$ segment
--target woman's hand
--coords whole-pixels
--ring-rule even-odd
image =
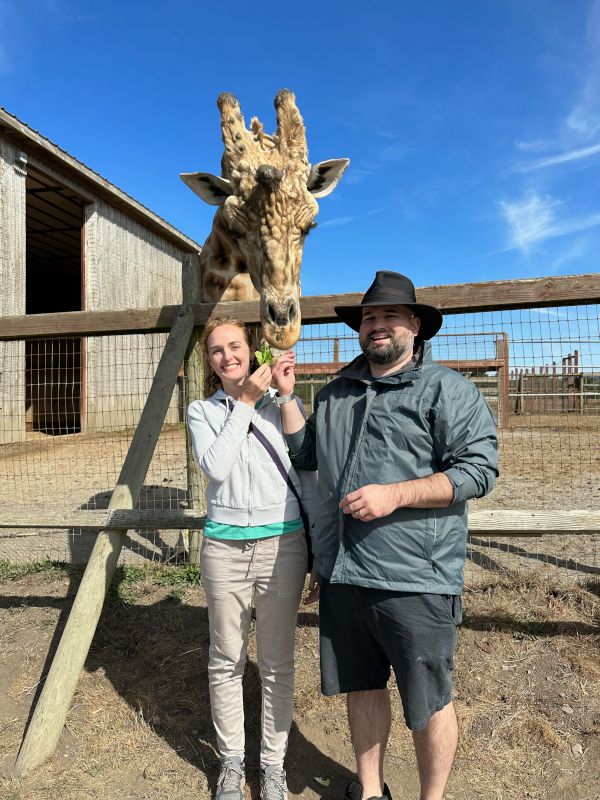
[[[272,368],[272,378],[280,396],[288,395],[293,393],[295,385],[295,356],[293,350],[288,350],[277,358]]]
[[[249,405],[254,406],[264,395],[271,384],[272,377],[271,372],[271,367],[267,364],[263,364],[254,372],[247,377],[242,386],[239,400]]]

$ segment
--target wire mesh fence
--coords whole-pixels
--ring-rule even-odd
[[[462,373],[480,388],[498,418],[502,474],[492,495],[471,504],[471,509],[592,510],[600,509],[600,451],[597,444],[600,427],[600,330],[597,304],[446,314],[443,330],[432,341],[433,358]],[[167,334],[149,333],[0,342],[0,506],[70,510],[107,508],[160,359]],[[481,581],[493,573],[526,570],[568,581],[594,579],[600,572],[598,535],[549,535],[536,538],[471,537],[468,550],[467,581]],[[137,507],[156,510],[185,508],[189,503],[186,464],[185,410],[189,399],[183,371],[174,389],[170,406]],[[311,412],[318,391],[360,352],[357,336],[341,323],[304,324],[297,348],[297,393]],[[0,529],[0,558],[16,561],[48,559],[84,563],[90,551],[96,534],[80,527],[60,530]],[[178,562],[186,559],[187,531],[151,529],[129,531],[121,560],[128,562]]]
[[[0,343],[3,352],[2,395],[11,397],[11,409],[2,414],[0,441],[0,502],[3,506],[65,510],[90,510],[107,509],[137,423],[138,423],[164,347],[166,334],[148,334],[41,340]],[[185,507],[187,499],[184,381],[182,374],[174,389],[167,416],[136,508],[169,509]],[[72,528],[61,530],[0,530],[2,557],[11,560],[47,559],[85,564],[96,534],[86,529]],[[183,533],[153,530],[129,531],[123,557],[126,561],[148,560],[169,561],[183,554]]]

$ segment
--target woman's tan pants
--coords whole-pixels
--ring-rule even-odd
[[[257,660],[262,683],[261,766],[283,764],[292,717],[294,686],[294,648],[298,606],[306,575],[307,553],[304,531],[250,541],[203,539],[201,554],[202,580],[208,605],[210,640],[208,673],[212,716],[221,757],[240,757],[243,761],[245,743],[242,680],[245,666],[253,596],[256,613]]]

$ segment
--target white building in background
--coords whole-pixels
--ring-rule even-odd
[[[181,265],[184,254],[199,252],[200,246],[79,161],[4,110],[0,108],[0,316],[76,311],[110,311],[160,306],[181,303]],[[52,435],[127,427],[137,424],[167,334],[154,334],[9,342],[0,342],[0,444],[24,440],[27,429]],[[175,397],[167,421],[177,421],[179,414]]]

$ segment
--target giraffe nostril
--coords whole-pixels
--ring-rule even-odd
[[[267,315],[271,323],[276,323],[277,320],[277,316],[275,307],[273,303],[269,302],[267,304]]]
[[[285,327],[294,322],[298,315],[298,306],[296,301],[292,299],[288,299],[280,302],[274,301],[268,301],[266,305],[266,317],[269,322],[279,327]]]

